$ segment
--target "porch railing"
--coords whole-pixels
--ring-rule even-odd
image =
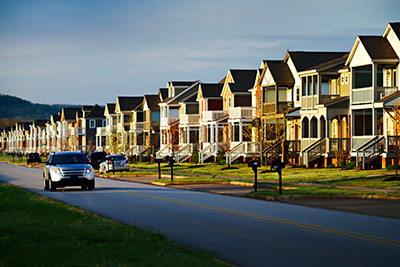
[[[329,146],[328,151],[331,152],[339,152],[339,151],[347,153],[349,152],[349,139],[347,138],[329,138]]]
[[[179,119],[180,119],[180,125],[191,125],[196,126],[194,125],[199,125],[199,114],[184,114],[186,115],[181,115]]]
[[[322,138],[308,146],[307,148],[302,151],[303,157],[303,162],[306,167],[309,168],[312,162],[316,160],[322,156],[326,151],[326,139],[328,138]]]
[[[199,152],[199,161],[202,163],[204,163],[205,160],[212,156],[216,156],[218,152],[219,146],[219,144],[217,143],[210,143],[210,144],[206,146],[200,151]]]
[[[241,142],[237,144],[235,142],[234,146],[235,145],[230,151],[226,153],[226,161],[229,165],[230,164],[237,159],[242,156],[248,156],[246,155],[256,156],[256,154],[261,152],[261,144],[257,142]]]
[[[237,107],[229,109],[229,117],[230,119],[241,118],[252,118],[253,114],[253,107]]]
[[[264,103],[263,106],[263,114],[272,114],[276,112],[279,113],[285,112],[285,111],[290,109],[294,107],[294,102],[292,101],[281,101],[278,103],[278,107],[276,107],[276,103],[274,102],[268,103]]]
[[[185,161],[192,155],[193,151],[193,144],[191,143],[189,143],[184,145],[176,152],[175,156],[176,158],[176,162],[181,163]]]
[[[210,111],[204,111],[202,114],[202,121],[205,122],[210,121],[214,121],[218,119],[223,117],[223,116],[227,115],[227,111],[221,110],[212,110]]]
[[[361,163],[362,165],[362,169],[365,169],[366,164],[372,161],[376,156],[381,155],[384,151],[385,142],[385,138],[384,136],[378,137],[380,136],[376,136],[371,139],[358,148],[356,152],[356,164],[357,168]],[[361,161],[359,161],[359,157],[361,157]]]
[[[390,154],[400,153],[400,136],[387,136],[387,140],[386,145],[387,153]]]

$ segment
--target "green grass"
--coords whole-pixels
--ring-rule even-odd
[[[359,194],[376,195],[391,196],[400,197],[400,194],[392,194],[373,192],[367,190],[363,191],[345,189],[341,189],[331,186],[300,186],[296,189],[282,190],[282,195],[332,195],[336,194],[355,195]],[[261,190],[256,192],[252,192],[252,194],[271,196],[279,196],[279,190]]]
[[[222,266],[222,262],[216,260],[211,257],[175,244],[161,234],[141,230],[131,226],[125,226],[82,210],[76,207],[59,203],[42,196],[10,186],[2,185],[0,189],[0,266],[151,266]]]
[[[335,168],[312,168],[308,169],[304,168],[291,168],[290,166],[286,166],[286,168],[282,170],[282,176],[284,181],[289,182],[313,182],[321,180],[347,178],[372,175],[378,175],[383,176],[394,172],[386,169],[366,170],[362,171],[348,170],[342,170]],[[235,169],[222,169],[227,167],[227,165],[220,165],[213,163],[198,164],[197,168],[194,163],[182,163],[174,165],[174,173],[177,174],[183,173],[191,175],[208,175],[216,177],[220,176],[231,177],[236,177],[250,180],[254,179],[254,171],[245,164],[234,164],[230,166],[237,168]],[[263,180],[269,180],[276,181],[280,178],[277,173],[261,173],[262,170],[270,170],[269,166],[258,168],[258,179]],[[158,166],[154,163],[134,163],[130,165],[133,168],[157,170]],[[169,172],[170,168],[165,164],[161,164],[161,171]]]
[[[354,186],[358,187],[375,188],[389,188],[400,187],[400,178],[399,180],[389,181],[385,181],[386,179],[394,177],[392,176],[383,176],[381,177],[358,177],[346,180],[339,180],[323,181],[318,183],[330,185],[328,184],[330,184],[346,186]],[[400,188],[397,189],[400,190]]]

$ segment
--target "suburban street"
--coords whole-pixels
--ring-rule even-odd
[[[348,266],[352,265],[363,266],[395,266],[400,262],[400,221],[395,219],[364,215],[258,200],[148,185],[144,184],[96,178],[96,191],[87,191],[72,187],[51,192],[43,190],[42,170],[0,163],[0,181],[8,183],[103,216],[127,225],[134,225],[140,228],[162,233],[176,243],[199,250],[231,263],[243,266]]]

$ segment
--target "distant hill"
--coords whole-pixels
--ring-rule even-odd
[[[62,110],[62,106],[58,105],[36,104],[29,102],[31,101],[24,100],[20,98],[8,95],[0,94],[0,118],[11,119],[15,118],[19,118],[23,120],[48,119],[49,119],[52,114],[56,114]]]

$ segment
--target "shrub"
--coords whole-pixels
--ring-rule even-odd
[[[356,164],[355,162],[348,162],[350,163],[346,163],[346,169],[354,169]]]
[[[330,164],[326,167],[329,168],[334,168],[336,166],[334,164]]]
[[[395,170],[395,165],[390,165],[392,166],[389,166],[385,169],[390,170]],[[400,170],[400,165],[399,166],[398,164],[397,169]]]

